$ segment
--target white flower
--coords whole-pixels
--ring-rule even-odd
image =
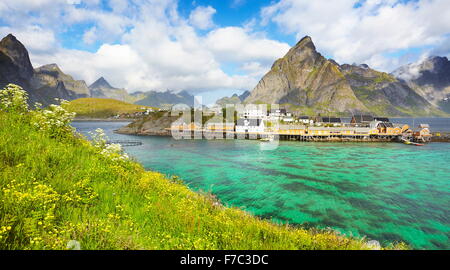
[[[130,158],[129,157],[126,153],[124,153],[121,145],[119,144],[109,144],[107,143],[108,139],[106,135],[102,129],[98,128],[94,132],[90,132],[90,133],[92,137],[92,145],[102,150],[101,151],[100,154],[114,161],[126,160]]]
[[[33,113],[34,117],[33,118],[33,124],[41,130],[50,131],[55,134],[64,134],[65,132],[69,132],[73,129],[70,124],[76,114],[67,111],[63,106],[67,102],[61,101],[63,105],[59,105],[51,104],[48,108],[44,110],[37,108]]]
[[[8,84],[3,90],[0,90],[0,110],[7,111],[16,112],[21,114],[28,111],[28,106],[27,102],[28,96],[27,92],[17,85],[12,84]]]

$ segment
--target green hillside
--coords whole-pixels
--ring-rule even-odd
[[[81,98],[69,102],[68,106],[68,110],[76,113],[76,118],[107,118],[122,114],[132,114],[138,112],[142,112],[146,110],[146,108],[153,108],[147,106],[132,104],[117,100],[113,99],[101,98]]]

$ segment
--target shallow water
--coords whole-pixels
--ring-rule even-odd
[[[331,227],[348,234],[363,236],[384,242],[404,241],[418,249],[450,249],[450,143],[432,143],[420,148],[396,143],[337,143],[281,142],[275,151],[262,151],[260,141],[224,140],[185,140],[177,141],[167,137],[143,137],[113,134],[113,130],[125,124],[114,122],[76,122],[72,125],[83,133],[99,127],[104,129],[111,139],[130,139],[143,141],[143,146],[125,148],[129,153],[147,168],[171,175],[178,175],[193,189],[213,192],[225,204],[242,207],[255,214],[263,217],[306,226]]]

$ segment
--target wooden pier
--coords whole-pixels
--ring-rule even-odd
[[[106,142],[108,143],[106,144],[119,144],[124,147],[133,146],[139,146],[143,144],[141,141],[129,140],[111,140]]]
[[[287,141],[300,141],[323,142],[399,142],[403,135],[381,134],[356,134],[346,135],[342,134],[330,135],[295,134],[287,134],[272,132],[253,133],[249,132],[245,133],[232,131],[214,131],[192,130],[186,130],[177,134],[183,139],[230,139],[253,140],[258,140],[271,137],[276,140]]]

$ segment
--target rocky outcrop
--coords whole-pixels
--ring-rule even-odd
[[[399,68],[393,72],[393,75],[413,89],[418,94],[434,105],[447,112],[450,113],[450,61],[445,57],[432,56],[416,63],[412,63]]]
[[[261,80],[245,101],[247,103],[283,104],[301,111],[306,114],[327,113],[347,114],[356,113],[371,113],[379,115],[396,116],[419,115],[442,115],[440,111],[415,92],[407,85],[388,74],[376,71],[365,65],[340,65],[332,59],[327,59],[317,52],[311,38],[307,36],[297,43],[285,56],[274,63],[271,69]]]
[[[26,49],[22,43],[16,39],[13,35],[9,34],[0,41],[0,90],[7,84],[12,83],[22,86],[25,90],[30,90],[30,86],[29,81],[33,75],[33,68],[30,61],[28,53]],[[29,93],[31,99],[35,98],[32,93]]]
[[[12,64],[17,68],[17,72],[16,76],[20,77],[21,79],[28,80],[33,76],[33,68],[31,64],[28,52],[25,47],[21,42],[16,39],[16,37],[11,34],[9,34],[0,41],[0,53],[8,57]]]
[[[169,116],[171,115],[167,112],[163,113],[159,113],[151,114],[150,116],[139,119],[115,131],[120,134],[143,135],[171,136],[171,132],[167,129],[171,127],[172,123],[176,121],[180,117],[173,116]]]

